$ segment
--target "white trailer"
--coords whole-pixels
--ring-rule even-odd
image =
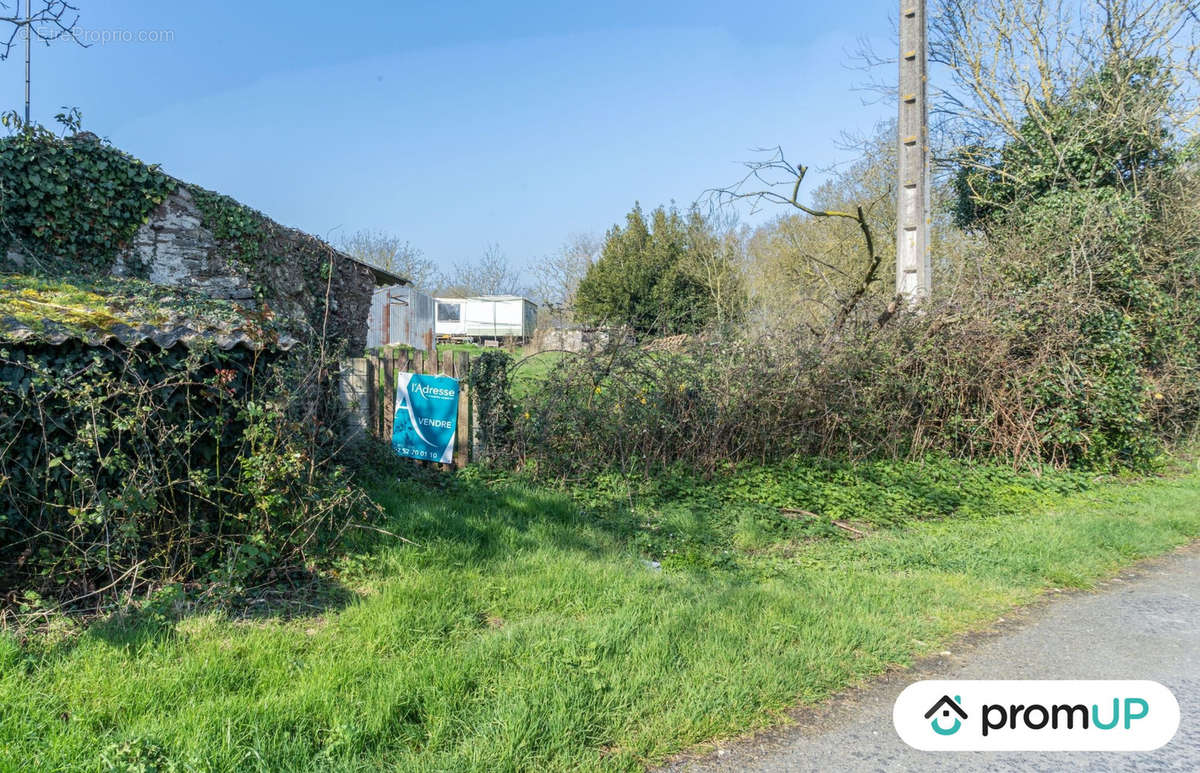
[[[435,332],[438,338],[481,340],[508,338],[529,339],[533,334],[537,320],[537,308],[534,303],[520,296],[506,295],[460,298],[436,298]]]

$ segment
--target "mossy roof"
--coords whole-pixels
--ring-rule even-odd
[[[71,277],[54,279],[23,274],[0,274],[0,343],[41,342],[55,345],[74,339],[96,346],[116,340],[128,346],[150,341],[166,349],[177,344],[191,345],[198,342],[212,342],[224,350],[242,345],[254,349],[288,349],[297,342],[270,313],[256,313],[230,301],[217,299],[177,288],[170,288],[136,279],[108,277],[96,278]]]

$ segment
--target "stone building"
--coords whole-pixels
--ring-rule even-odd
[[[376,287],[408,284],[408,279],[359,261],[311,235],[284,226],[229,197],[177,180],[85,133],[67,139],[38,138],[16,158],[28,158],[28,168],[7,166],[10,188],[35,187],[46,174],[48,158],[61,168],[49,167],[61,184],[50,193],[63,199],[48,208],[43,200],[10,199],[0,211],[0,273],[80,277],[136,277],[167,288],[178,288],[208,298],[229,301],[251,312],[289,323],[298,340],[322,338],[354,357],[364,351],[371,298]],[[114,249],[100,260],[91,252],[72,253],[61,246],[77,244],[67,236],[48,241],[45,232],[61,228],[63,218],[81,228],[114,231]],[[95,206],[124,193],[123,207]],[[128,202],[147,201],[145,211],[131,215]],[[96,168],[119,169],[105,177],[89,171]]]
[[[377,287],[408,284],[406,278],[361,262],[306,233],[280,225],[249,209],[261,219],[262,242],[255,267],[236,245],[223,244],[198,204],[195,187],[180,184],[152,213],[114,263],[112,273],[116,276],[132,275],[134,266],[152,283],[197,291],[208,297],[235,301],[256,309],[261,302],[283,317],[308,322],[315,331],[323,325],[330,339],[344,341],[349,351],[356,354],[365,349],[368,315],[372,294]],[[332,276],[325,276],[325,265],[332,266]],[[324,320],[327,294],[329,317]]]

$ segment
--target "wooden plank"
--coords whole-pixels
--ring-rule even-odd
[[[453,351],[445,351],[440,353],[440,364],[438,368],[438,372],[448,375],[453,375]]]
[[[376,389],[378,393],[378,404],[379,408],[377,417],[378,433],[379,438],[386,441],[387,437],[386,428],[388,394],[385,361],[382,357],[377,360],[377,366],[378,380],[376,384]]]
[[[378,390],[376,380],[375,358],[368,356],[365,360],[365,370],[366,374],[365,385],[367,404],[366,426],[367,432],[377,438],[377,424],[379,408],[378,403]]]
[[[386,440],[390,439],[395,410],[395,393],[396,387],[395,360],[391,355],[384,360],[384,395],[382,417],[382,438]]]
[[[421,375],[424,371],[424,353],[418,351],[412,353],[409,363],[409,372]],[[419,467],[424,467],[428,464],[423,460],[413,460],[414,464]]]
[[[469,374],[469,354],[465,352],[457,352],[454,359],[454,375],[459,380],[460,392],[457,414],[455,438],[455,465],[459,468],[465,467],[469,462],[470,437],[469,432],[469,406],[470,392],[467,383],[467,378]]]

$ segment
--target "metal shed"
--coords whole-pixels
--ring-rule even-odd
[[[368,321],[367,350],[392,345],[402,345],[424,351],[434,351],[435,325],[434,321],[435,307],[434,299],[410,286],[394,285],[377,289],[373,294]]]
[[[520,296],[510,295],[497,295],[462,298],[435,298],[437,310],[435,328],[438,337],[479,339],[492,338],[518,338],[527,339],[532,336],[537,322],[537,307],[533,302]]]

